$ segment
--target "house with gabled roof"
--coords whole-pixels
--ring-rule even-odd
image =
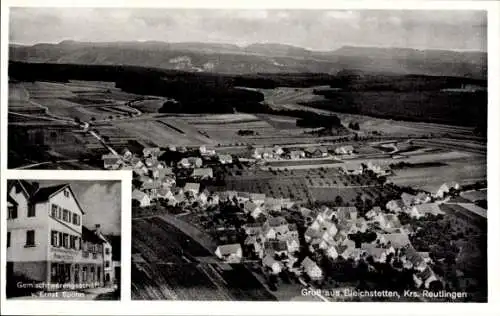
[[[263,257],[262,262],[263,267],[268,269],[269,270],[271,274],[278,274],[282,271],[283,267],[283,264],[280,262],[274,259],[275,258],[271,255],[268,254]]]
[[[313,280],[318,280],[322,279],[323,275],[323,272],[319,266],[312,260],[308,257],[307,257],[302,261],[301,266],[303,270],[303,271],[307,276]]]
[[[151,201],[150,200],[149,196],[143,192],[139,190],[135,189],[132,193],[132,200],[134,200],[138,201],[140,207],[145,207],[149,206]]]
[[[213,178],[213,172],[212,168],[195,168],[192,173],[192,177],[196,179],[208,179]]]
[[[234,244],[229,244],[219,245],[215,251],[215,255],[220,259],[226,261],[224,262],[233,263],[238,263],[241,261],[242,257],[242,249],[240,244],[236,243]]]
[[[408,208],[414,205],[415,204],[416,196],[405,192],[404,191],[401,195],[401,201],[403,202],[404,206]]]
[[[195,195],[199,194],[200,188],[200,183],[188,183],[190,182],[186,183],[183,189],[184,192],[191,192],[191,194]]]
[[[287,243],[284,241],[273,240],[269,240],[264,242],[264,252],[265,254],[269,254],[273,256],[279,256],[286,257],[288,254],[288,250]]]
[[[335,209],[336,213],[335,213],[338,220],[341,221],[352,221],[357,219],[357,208],[352,206],[350,207],[336,207]]]
[[[458,190],[460,187],[460,185],[455,181],[450,181],[452,182],[447,182],[442,184],[435,192],[433,192],[434,197],[439,198],[443,198],[446,193],[450,193],[448,192],[452,189]]]
[[[104,239],[94,233],[89,241],[84,224],[85,212],[69,183],[44,186],[38,182],[34,182],[23,180],[7,180],[6,237],[6,263],[9,276],[16,279],[20,278],[29,284],[42,283],[60,284],[65,288],[75,284],[80,284],[86,287],[99,287],[104,285],[104,272],[103,247]],[[92,270],[92,275],[87,274],[83,268]],[[87,251],[87,245],[92,245],[91,251]],[[92,256],[83,256],[92,252]]]
[[[233,163],[233,159],[231,155],[227,154],[218,154],[218,159],[221,164],[231,164]]]
[[[375,206],[369,211],[365,214],[365,217],[368,219],[373,219],[380,215],[382,212],[381,208],[379,206]]]
[[[115,170],[119,168],[123,162],[121,157],[117,155],[113,154],[104,154],[106,155],[102,155],[101,160],[102,158],[104,170],[105,169],[110,170]]]
[[[444,212],[442,211],[437,203],[424,203],[426,204],[422,204],[414,205],[408,212],[408,214],[412,217],[417,218],[421,218],[427,215],[428,214],[436,216],[440,214],[444,214]]]
[[[253,202],[249,200],[244,203],[244,207],[243,209],[246,214],[248,214],[254,218],[258,218],[263,212],[262,208]]]
[[[396,200],[392,200],[390,201],[386,204],[386,208],[390,211],[396,212],[397,213],[402,212],[405,208],[405,206],[402,200],[400,199]]]

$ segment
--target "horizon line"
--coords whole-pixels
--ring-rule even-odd
[[[432,47],[428,48],[414,47],[392,46],[386,46],[382,45],[380,46],[356,44],[347,43],[339,46],[337,48],[325,49],[317,49],[291,44],[265,41],[257,42],[253,42],[248,44],[224,42],[196,41],[174,41],[172,42],[152,39],[140,40],[128,40],[106,41],[89,41],[69,39],[60,40],[60,41],[28,43],[9,42],[9,46],[14,45],[28,47],[38,45],[58,45],[64,42],[86,43],[91,44],[103,44],[107,43],[111,44],[124,43],[146,43],[151,42],[169,44],[185,44],[190,43],[194,44],[229,45],[235,46],[239,48],[244,48],[253,45],[260,44],[279,45],[288,46],[314,52],[321,53],[334,52],[342,48],[348,47],[363,48],[394,49],[409,49],[423,51],[447,51],[469,53],[488,53],[487,48],[486,50],[476,49],[443,48],[434,48]]]

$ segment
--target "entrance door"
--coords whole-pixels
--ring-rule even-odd
[[[77,264],[75,264],[74,269],[74,284],[78,284],[80,283],[79,272],[80,272],[79,265]]]

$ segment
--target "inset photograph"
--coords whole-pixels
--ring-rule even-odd
[[[7,232],[6,293],[7,299],[49,299],[72,300],[120,300],[121,220],[121,182],[117,180],[76,181],[58,180],[8,180],[7,189]]]

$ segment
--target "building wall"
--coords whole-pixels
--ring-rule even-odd
[[[106,283],[106,275],[109,275],[109,283],[112,284],[114,279],[114,272],[112,256],[112,249],[111,244],[107,242],[103,244],[103,262],[104,260],[105,281]],[[109,249],[109,253],[107,255],[106,253],[106,249]],[[106,269],[106,262],[108,261],[109,265]]]
[[[47,204],[47,213],[49,214],[48,237],[48,259],[52,262],[77,262],[81,257],[81,253],[79,250],[69,249],[62,247],[55,247],[50,244],[51,232],[52,230],[81,238],[82,230],[83,215],[74,197],[70,192],[69,197],[65,196],[63,190],[50,198]],[[77,213],[80,217],[80,221],[78,225],[72,224],[72,217],[70,224],[62,219],[56,218],[51,216],[52,205],[56,205],[63,209],[67,209],[72,214]]]
[[[35,217],[28,217],[28,205],[26,195],[21,191],[17,193],[14,185],[9,192],[10,195],[18,204],[17,218],[7,220],[7,231],[11,233],[10,242],[10,247],[7,248],[7,261],[20,262],[26,262],[47,261],[47,249],[49,240],[47,227],[48,225],[47,203],[40,203],[35,205]],[[35,247],[26,247],[26,235],[28,230],[35,230]]]

